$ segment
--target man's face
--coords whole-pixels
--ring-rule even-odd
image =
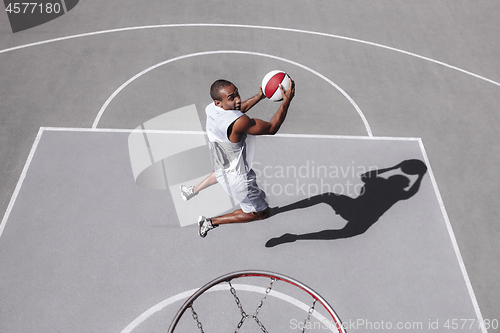
[[[220,91],[221,100],[215,100],[216,106],[220,107],[225,110],[241,110],[241,99],[237,88],[232,83],[232,85],[222,88]]]

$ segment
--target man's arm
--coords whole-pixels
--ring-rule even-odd
[[[278,110],[269,122],[258,119],[252,119],[245,115],[237,119],[234,124],[230,139],[231,142],[239,142],[244,134],[261,135],[272,135],[276,134],[284,121],[286,117],[289,106],[294,96],[295,88],[294,82],[290,78],[291,82],[290,88],[285,92],[280,84],[283,100]]]
[[[241,103],[241,108],[240,106],[241,112],[245,113],[249,110],[256,104],[261,100],[265,98],[265,96],[262,90],[262,87],[260,87],[259,93],[256,95],[252,97]]]

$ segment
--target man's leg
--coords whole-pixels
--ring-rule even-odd
[[[194,188],[193,192],[196,194],[200,192],[202,190],[208,187],[217,183],[218,182],[215,176],[215,172],[213,172],[209,175],[197,185]]]
[[[215,172],[210,173],[205,179],[195,186],[191,186],[181,185],[180,190],[181,190],[181,194],[184,200],[186,201],[190,199],[196,195],[202,190],[218,182],[215,176]]]
[[[204,238],[210,230],[222,224],[237,223],[242,223],[265,219],[270,216],[270,210],[268,206],[265,210],[257,212],[245,213],[243,210],[239,209],[231,213],[216,217],[208,218],[201,216],[198,221],[199,229],[199,235]]]
[[[245,188],[243,193],[232,193],[238,198],[245,196],[239,203],[243,209],[239,209],[231,213],[211,218],[207,218],[201,215],[198,221],[199,229],[199,233],[201,237],[205,237],[208,231],[222,224],[237,223],[242,223],[265,219],[270,216],[270,209],[268,206],[265,193],[258,188],[255,178],[255,174],[252,169],[247,175],[248,186]],[[259,209],[259,211],[246,213],[246,212],[242,210],[250,211],[254,209]],[[238,191],[238,186],[234,188]]]
[[[220,216],[211,218],[212,224],[215,226],[222,224],[235,223],[243,223],[248,222],[265,219],[269,216],[269,207],[264,210],[259,212],[254,212],[246,213],[241,209],[235,210],[234,212]]]

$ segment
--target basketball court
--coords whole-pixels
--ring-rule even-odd
[[[25,33],[9,34],[7,25],[0,25],[2,62],[5,116],[2,155],[9,172],[2,175],[5,214],[0,229],[0,332],[166,332],[177,311],[193,292],[215,278],[236,271],[266,271],[288,276],[312,288],[334,308],[348,332],[419,331],[497,332],[498,248],[481,253],[498,232],[492,200],[498,197],[493,170],[487,164],[499,161],[492,140],[498,120],[490,111],[498,105],[498,86],[494,73],[483,77],[480,63],[437,47],[431,51],[422,39],[412,41],[387,34],[383,38],[352,23],[350,37],[337,34],[320,9],[307,9],[301,18],[287,7],[285,16],[298,19],[296,26],[269,27],[265,19],[280,7],[249,8],[250,4],[234,4],[249,16],[242,24],[210,21],[211,8],[197,8],[197,2],[174,5],[164,19],[155,13],[165,9],[158,3],[139,16],[126,9],[106,22],[101,16],[116,9],[108,2],[80,3],[67,15]],[[185,203],[178,189],[181,184],[193,185],[212,171],[205,130],[204,107],[209,103],[208,86],[222,76],[236,83],[244,99],[256,94],[262,77],[272,69],[288,71],[298,88],[288,116],[278,135],[257,137],[253,167],[260,187],[266,192],[273,214],[268,220],[216,228],[200,239],[196,223],[197,215],[217,215],[238,208],[217,184]],[[284,282],[277,280],[258,314],[270,332],[300,330],[312,301]],[[226,283],[193,303],[206,331],[234,329],[241,316]],[[252,314],[270,282],[255,277],[233,283],[244,308]],[[389,179],[407,179],[405,190],[416,189],[409,197],[389,202],[374,201],[362,204],[357,198],[366,190],[378,197],[395,189]],[[328,4],[325,8],[345,19],[351,11],[359,10],[360,17],[383,10],[390,24],[392,5],[381,3],[365,9]],[[254,117],[269,120],[280,104],[263,100],[249,112]],[[420,160],[428,167],[424,175],[406,174],[397,166],[405,160]],[[417,9],[435,17],[449,13],[450,8],[412,7],[397,7],[403,16]],[[393,168],[376,176],[385,188],[370,187],[363,174]],[[320,308],[310,321],[323,323],[309,331],[336,331],[326,325]],[[187,312],[177,331],[196,331],[196,323]],[[240,332],[261,331],[249,318]],[[194,10],[197,16],[194,24],[185,12]],[[91,12],[95,27],[84,20]],[[474,236],[468,233],[472,221],[476,227]],[[474,212],[483,218],[466,221]],[[411,34],[411,23],[400,35]],[[223,48],[213,42],[228,39]],[[398,41],[407,51],[395,48]],[[430,54],[441,55],[438,62]]]

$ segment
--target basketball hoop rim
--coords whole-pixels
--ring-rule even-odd
[[[214,286],[223,282],[230,281],[237,278],[246,277],[265,277],[282,281],[301,289],[307,293],[317,301],[322,304],[324,308],[328,311],[340,333],[346,333],[341,321],[337,314],[326,300],[310,287],[288,276],[274,272],[258,270],[242,270],[226,274],[210,281],[193,293],[184,303],[175,316],[167,332],[168,333],[173,333],[178,322],[187,309],[190,307],[199,296]]]

